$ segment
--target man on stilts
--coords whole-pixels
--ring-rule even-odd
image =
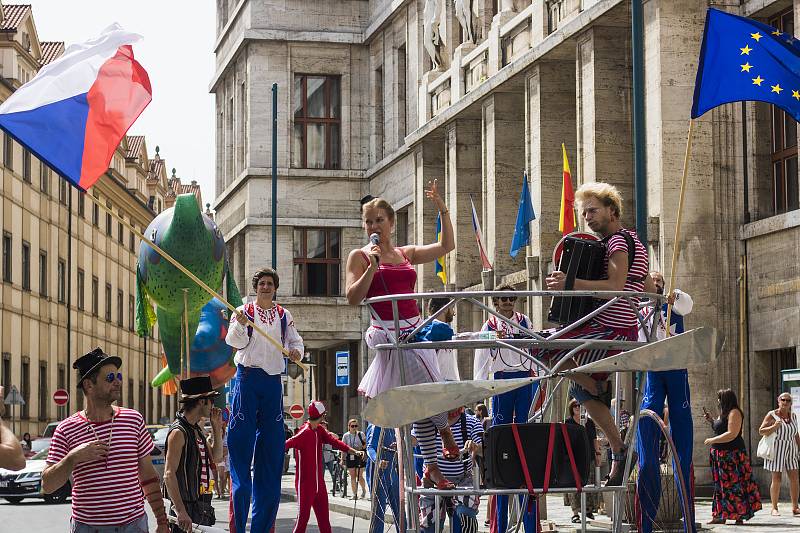
[[[688,495],[689,509],[691,516],[691,532],[695,531],[692,457],[693,451],[693,431],[688,374],[686,369],[646,373],[641,409],[649,409],[663,418],[666,399],[669,407],[669,422],[670,434],[674,443]],[[638,422],[637,451],[639,457],[639,475],[637,481],[637,511],[640,533],[652,533],[653,522],[658,511],[661,488],[659,464],[660,449],[659,444],[661,433],[654,420],[643,416]],[[662,307],[649,306],[644,309],[646,323],[652,323],[656,329],[656,340],[667,338],[666,324],[668,303],[672,304],[670,319],[670,335],[684,334],[684,316],[692,312],[693,300],[688,294],[676,289]],[[655,284],[658,294],[663,294],[665,285],[663,275],[659,272],[651,272],[650,276]],[[648,340],[644,329],[639,332],[640,340]]]
[[[231,412],[227,437],[232,485],[230,527],[232,533],[245,533],[252,497],[253,509],[251,532],[266,532],[273,529],[278,510],[285,441],[283,421],[283,390],[281,378],[285,365],[283,353],[260,335],[253,335],[253,329],[247,326],[247,317],[273,338],[280,338],[292,361],[299,361],[302,357],[304,343],[295,326],[289,311],[274,303],[275,293],[279,286],[279,276],[273,269],[263,268],[254,274],[251,285],[256,293],[256,301],[239,307],[231,320],[226,342],[237,350],[234,360],[237,366],[237,373],[232,383]]]

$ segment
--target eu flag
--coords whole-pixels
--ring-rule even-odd
[[[534,212],[532,200],[529,189],[527,173],[523,173],[523,181],[514,233],[511,246],[510,253],[511,257],[515,258],[521,249],[527,245],[530,241],[529,223],[536,218]]]
[[[699,61],[691,117],[696,118],[713,108],[722,104],[739,101],[754,100],[766,102],[778,106],[800,121],[800,41],[793,36],[757,21],[710,8],[707,13],[704,36]]]

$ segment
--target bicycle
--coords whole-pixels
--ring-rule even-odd
[[[337,456],[334,465],[332,479],[332,488],[331,492],[332,496],[336,496],[337,492],[341,493],[342,497],[347,497],[347,479],[348,475],[347,470],[342,463],[341,458],[341,454],[336,453]]]

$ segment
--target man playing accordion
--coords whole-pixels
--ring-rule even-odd
[[[596,182],[583,184],[576,192],[575,197],[581,206],[581,214],[590,229],[600,235],[606,245],[602,279],[592,280],[576,278],[571,289],[581,291],[619,291],[654,292],[654,285],[649,276],[649,263],[647,251],[634,231],[623,228],[620,222],[622,211],[622,197],[615,187],[605,183]],[[616,486],[622,484],[627,450],[609,410],[611,394],[606,375],[573,374],[569,377],[573,382],[570,393],[588,412],[607,437],[612,450],[612,468],[609,474],[607,485]],[[620,299],[581,326],[561,336],[562,340],[571,338],[637,341],[638,313],[628,301]],[[561,366],[564,370],[595,361],[620,352],[607,350],[588,350],[579,353]],[[546,279],[547,289],[552,290],[565,290],[566,276],[564,272],[555,271]],[[547,350],[538,355],[553,365],[570,351]]]

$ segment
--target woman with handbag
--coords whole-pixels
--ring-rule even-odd
[[[793,516],[800,515],[800,508],[798,508],[798,472],[800,448],[800,435],[798,435],[798,423],[796,415],[791,411],[792,398],[789,393],[783,393],[778,396],[778,408],[767,413],[759,429],[764,445],[759,442],[759,456],[764,457],[764,468],[771,473],[770,496],[772,507],[771,516],[779,516],[778,503],[783,471],[787,471],[790,481],[790,495]],[[761,454],[762,448],[765,448],[765,455]]]
[[[726,520],[735,520],[737,526],[752,518],[756,512],[762,508],[758,486],[753,479],[750,461],[742,435],[743,413],[738,404],[736,394],[730,389],[718,390],[719,417],[712,420],[709,414],[705,413],[706,420],[711,423],[715,436],[704,440],[704,444],[710,445],[710,464],[714,487],[711,524],[724,524]]]

